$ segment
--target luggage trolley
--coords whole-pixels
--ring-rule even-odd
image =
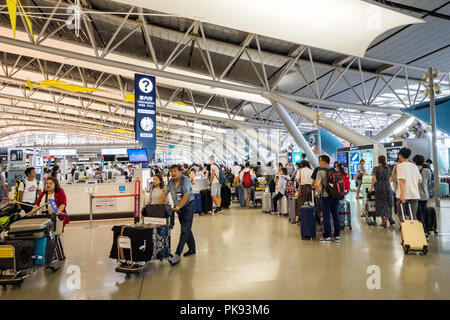
[[[24,280],[39,268],[49,269],[54,273],[60,269],[64,261],[59,259],[55,253],[59,240],[57,235],[52,234],[56,227],[56,214],[52,215],[43,215],[19,220],[11,224],[8,229],[11,231],[18,230],[18,235],[9,234],[8,237],[0,242],[0,284],[5,290],[7,285],[12,285],[16,287],[20,287]],[[34,234],[44,232],[50,229],[50,237],[54,237],[55,243],[55,247],[53,253],[52,260],[42,265],[36,265],[34,260],[42,257],[37,256],[35,251]],[[20,233],[20,228],[33,220],[36,221],[36,226],[46,226],[42,229],[34,230],[30,228],[25,232]],[[16,248],[13,244],[21,243],[22,245],[26,245],[28,241],[28,246],[17,253]],[[36,212],[44,206],[42,206],[33,212]]]
[[[132,246],[132,239],[127,236],[119,235],[117,238],[117,261],[115,271],[121,273],[125,273],[126,275],[135,274],[140,274],[150,268],[150,262],[154,261],[156,260],[136,261],[133,259]],[[134,225],[145,225],[157,227],[164,225],[168,227],[168,249],[169,255],[164,259],[168,259],[170,255],[171,245],[171,229],[173,226],[173,212],[169,205],[148,205],[142,209],[140,222]],[[129,260],[125,259],[125,255],[121,254],[121,250],[128,250],[130,255]],[[160,211],[162,207],[164,211]],[[162,261],[163,259],[158,259]]]
[[[368,225],[376,225],[376,218],[375,214],[376,210],[375,203],[375,194],[374,192],[370,193],[369,194],[368,189],[367,187],[366,194],[367,195],[365,199],[363,199],[362,213],[362,217],[364,217]]]

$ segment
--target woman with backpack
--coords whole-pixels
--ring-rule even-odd
[[[278,192],[274,198],[273,199],[273,206],[274,210],[271,214],[279,214],[277,204],[280,199],[285,196],[286,192],[286,188],[287,184],[291,179],[286,168],[283,168],[279,171],[281,171],[282,175],[280,175],[275,179],[279,181],[278,182],[279,187],[278,188]]]

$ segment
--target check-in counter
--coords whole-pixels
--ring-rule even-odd
[[[134,211],[134,199],[133,195],[135,194],[135,182],[128,182],[124,183],[112,183],[90,184],[63,184],[60,186],[64,189],[67,199],[67,211],[72,220],[89,219],[90,205],[89,201],[90,197],[89,192],[89,188],[95,188],[94,196],[112,196],[129,195],[129,197],[105,198],[94,198],[92,201],[92,205],[93,219],[101,218],[120,218],[132,216]]]

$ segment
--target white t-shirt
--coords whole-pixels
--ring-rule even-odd
[[[239,176],[239,174],[241,170],[241,166],[237,165],[235,165],[234,167],[233,165],[232,172],[235,177]]]
[[[405,179],[404,191],[404,195],[406,200],[411,200],[420,199],[419,187],[418,186],[420,178],[421,180],[421,175],[417,166],[410,162],[404,162],[397,165],[397,179]],[[397,188],[396,197],[400,199],[400,187]]]
[[[210,174],[214,175],[212,182],[212,184],[219,183],[219,179],[218,179],[220,172],[218,166],[215,164],[211,164],[211,170]],[[214,170],[214,173],[211,171]]]
[[[40,183],[39,187],[35,178],[32,182],[27,179],[23,182],[25,183],[20,182],[18,190],[23,192],[22,202],[31,203],[35,204],[33,203],[36,201],[36,197],[38,188],[42,191],[43,190],[42,183]]]

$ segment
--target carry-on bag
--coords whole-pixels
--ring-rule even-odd
[[[341,229],[343,229],[347,226],[350,229],[352,229],[351,222],[351,218],[350,203],[349,201],[344,199],[339,201],[339,208],[338,210],[340,219],[340,223]]]
[[[280,199],[279,199],[277,204],[280,215],[288,215],[288,200],[287,196],[284,196]]]
[[[296,217],[297,213],[296,211],[297,203],[297,197],[289,197],[288,200],[288,217],[290,222],[294,224],[295,224]]]
[[[428,234],[433,231],[434,235],[438,235],[437,226],[437,220],[435,208],[431,207],[427,207],[425,210],[425,215],[424,219],[426,227]]]
[[[8,235],[9,239],[39,239],[45,237],[48,232],[53,230],[53,221],[49,218],[41,218],[37,215],[36,218],[29,218],[20,220],[13,223],[9,226],[9,230]]]
[[[201,214],[202,212],[202,203],[201,194],[199,193],[195,193],[194,195],[195,207],[195,211],[193,212]]]
[[[202,211],[205,213],[212,211],[212,200],[211,193],[210,189],[205,189],[200,191],[202,204]]]
[[[112,228],[113,234],[113,244],[110,253],[110,258],[136,262],[145,262],[156,259],[163,259],[168,256],[170,247],[168,242],[170,241],[168,229],[168,226],[164,225],[159,226],[151,225],[132,225],[128,226],[124,225],[119,225]],[[118,249],[118,242],[127,240],[130,242],[131,250],[123,249]]]
[[[265,213],[270,213],[272,210],[272,197],[271,193],[267,192],[264,192],[262,200],[262,211]]]
[[[221,207],[224,208],[229,208],[231,204],[231,192],[230,188],[226,185],[225,184],[221,186]]]
[[[35,262],[34,258],[35,254],[35,246],[33,240],[8,240],[0,244],[0,270],[10,270],[19,271],[31,268],[35,266]]]
[[[305,202],[305,203],[300,209],[300,229],[302,240],[310,239],[314,239],[316,235],[316,207],[312,204],[309,202]]]
[[[417,220],[413,220],[413,217],[410,204],[402,203],[400,205],[400,210],[404,221],[400,223],[401,229],[402,245],[406,254],[410,251],[422,251],[425,256],[428,251],[428,246],[423,226],[421,222]],[[412,220],[405,220],[405,210],[409,215]]]

